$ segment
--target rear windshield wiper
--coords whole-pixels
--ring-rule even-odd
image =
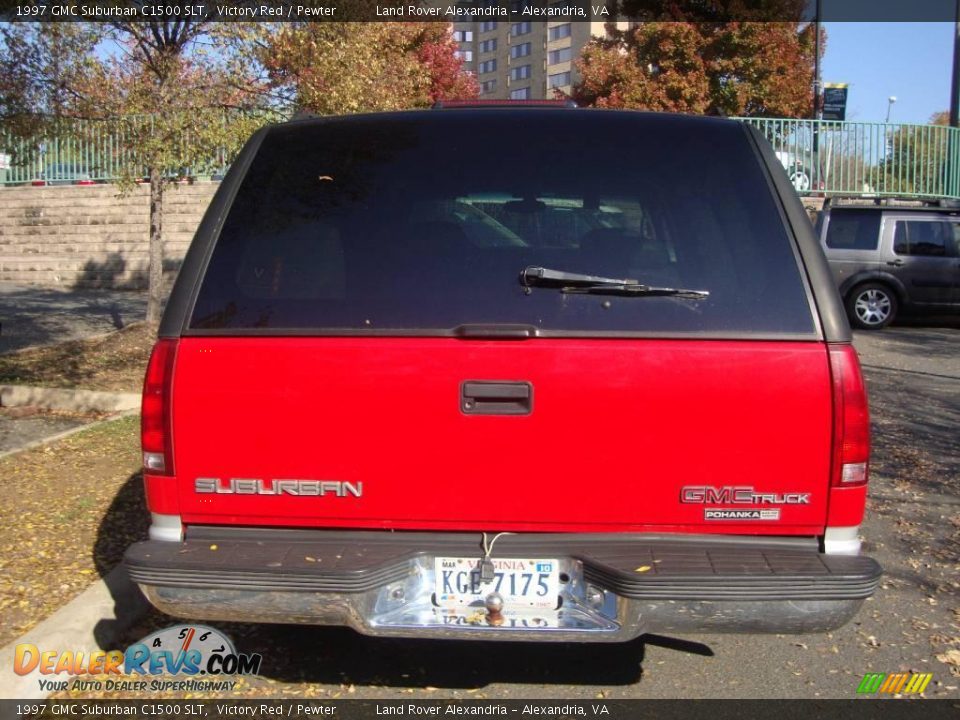
[[[650,286],[639,284],[598,284],[594,285],[575,287],[564,287],[559,290],[564,293],[573,293],[602,295],[659,297],[672,297],[684,299],[702,300],[709,297],[710,291]]]
[[[640,284],[638,280],[626,278],[622,279],[566,272],[535,266],[524,268],[520,275],[520,283],[526,287],[546,287],[557,288],[564,293],[570,293],[627,296],[670,297],[698,300],[707,299],[710,291],[663,287],[657,287]]]

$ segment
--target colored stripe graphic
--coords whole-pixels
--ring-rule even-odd
[[[863,677],[856,691],[859,694],[885,693],[890,694],[918,694],[924,691],[932,679],[932,673],[867,673]]]
[[[870,694],[878,692],[881,684],[886,676],[884,673],[867,673],[864,676],[857,690],[857,693],[865,693]]]
[[[923,693],[932,678],[932,673],[925,673],[923,674],[915,674],[910,684],[914,687],[905,691],[909,693]]]
[[[885,680],[881,686],[879,690],[880,693],[892,692],[892,688],[900,678],[900,675],[896,673],[891,674],[887,675]]]

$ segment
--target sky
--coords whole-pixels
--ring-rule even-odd
[[[949,108],[954,29],[954,23],[921,23],[917,22],[879,23],[826,22],[827,48],[822,60],[822,78],[824,82],[850,82],[846,117],[848,121],[883,122],[886,116],[889,96],[895,96],[898,100],[891,106],[890,122],[926,123],[932,114]]]

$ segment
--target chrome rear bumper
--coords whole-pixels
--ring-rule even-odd
[[[626,641],[645,633],[732,632],[806,633],[830,630],[847,622],[879,583],[880,567],[869,558],[824,556],[807,542],[727,538],[636,535],[529,535],[504,537],[497,545],[497,557],[558,557],[563,581],[556,610],[540,611],[506,608],[499,624],[481,607],[453,612],[435,604],[434,558],[477,552],[478,534],[447,535],[423,533],[296,531],[278,533],[211,529],[189,535],[183,543],[152,541],[133,546],[126,557],[130,574],[157,608],[173,616],[209,620],[345,625],[367,635],[411,637],[553,641]]]

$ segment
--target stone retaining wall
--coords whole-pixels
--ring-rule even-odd
[[[141,185],[122,198],[114,185],[18,187],[0,189],[0,281],[64,287],[105,287],[136,288],[145,287],[147,274],[149,217],[149,188]],[[165,269],[177,269],[218,183],[202,183],[167,186],[164,204]]]

